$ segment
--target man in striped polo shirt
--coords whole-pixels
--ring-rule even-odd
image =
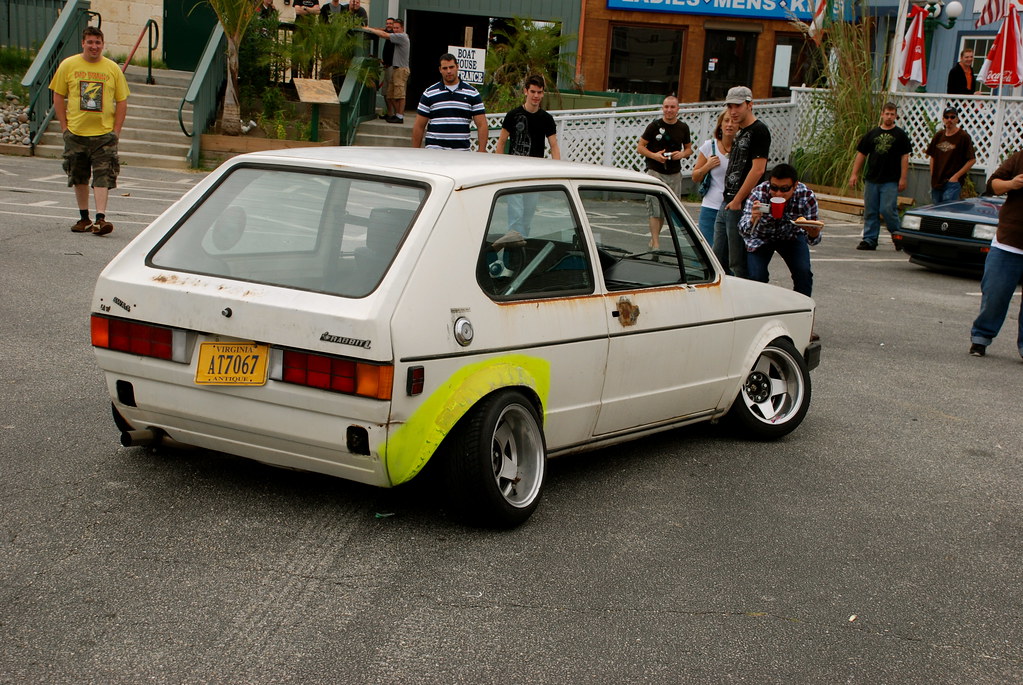
[[[488,130],[482,98],[477,90],[460,79],[458,73],[458,64],[454,55],[447,53],[440,56],[439,67],[442,80],[426,89],[420,99],[412,135],[412,146],[429,148],[470,151],[470,120],[477,124],[478,152],[487,153]]]

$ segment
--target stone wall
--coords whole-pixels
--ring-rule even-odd
[[[159,24],[161,37],[163,33],[162,17],[163,13],[163,0],[92,0],[91,9],[102,16],[102,28],[104,35],[106,52],[111,55],[127,55],[135,43],[147,20],[153,19]]]

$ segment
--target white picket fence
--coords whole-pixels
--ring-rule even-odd
[[[959,108],[961,124],[973,139],[977,158],[976,167],[992,172],[1002,159],[1023,146],[1023,98],[1015,97],[972,96],[968,97],[921,93],[895,93],[891,98],[899,107],[899,125],[906,130],[912,141],[911,162],[928,164],[925,152],[935,130],[941,128],[941,112],[950,104]],[[640,170],[644,168],[643,158],[636,151],[637,141],[647,125],[660,115],[660,107],[639,107],[552,111],[558,126],[558,139],[563,159],[580,162]],[[772,142],[768,168],[789,160],[792,149],[805,145],[814,127],[828,125],[829,115],[821,89],[794,88],[790,100],[764,100],[755,102],[755,115],[766,124],[771,132]],[[709,137],[724,103],[683,103],[678,117],[690,127],[694,149]],[[487,114],[490,137],[487,148],[493,151],[505,114]],[[697,158],[695,154],[683,162],[682,173],[689,176]],[[878,122],[864,122],[865,131]]]

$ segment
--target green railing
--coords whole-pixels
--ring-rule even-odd
[[[211,34],[178,110],[178,121],[184,134],[192,139],[188,159],[190,165],[197,169],[201,163],[201,136],[214,122],[216,117],[220,92],[226,82],[226,38],[219,22]],[[183,109],[186,103],[192,104],[192,133],[186,129],[183,119]]]
[[[82,32],[92,16],[97,17],[97,26],[101,25],[101,19],[98,14],[90,12],[90,0],[67,0],[63,10],[53,26],[21,83],[29,92],[29,124],[31,145],[35,147],[53,116],[53,94],[48,85],[62,60],[70,56],[82,52]]]
[[[0,0],[0,45],[13,48],[34,49],[44,41],[65,4],[65,0]]]
[[[375,98],[376,90],[366,85],[364,76],[366,65],[377,60],[372,57],[359,56],[354,58],[346,74],[339,93],[338,98],[340,104],[339,145],[351,145],[354,141],[358,125],[364,121],[375,118]]]

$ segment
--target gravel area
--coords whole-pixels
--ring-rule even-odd
[[[28,120],[28,107],[22,104],[17,96],[9,91],[4,94],[0,106],[0,144],[30,145],[30,138]]]

